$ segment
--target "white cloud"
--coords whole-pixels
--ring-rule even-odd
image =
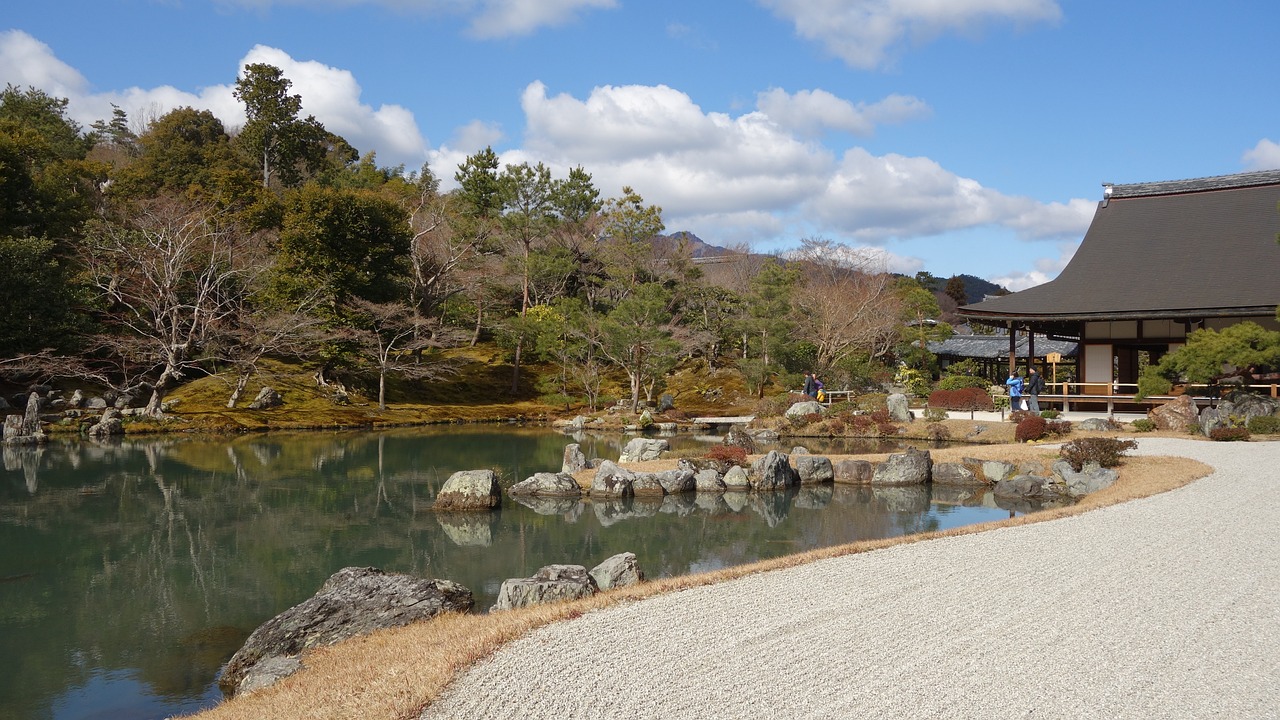
[[[860,147],[848,151],[822,194],[807,204],[807,208],[822,225],[849,237],[872,243],[930,235],[987,225],[1003,226],[1014,230],[1025,240],[1084,234],[1092,217],[1094,204],[1082,200],[1073,200],[1066,204],[1043,204],[1029,198],[1004,195],[971,179],[958,176],[946,170],[931,159],[893,154],[875,157]]]
[[[907,41],[926,42],[945,32],[970,32],[987,23],[995,21],[1011,21],[1018,23],[1057,21],[1062,12],[1054,0],[757,0],[780,17],[794,23],[797,33],[804,38],[820,42],[827,50],[853,67],[869,69],[886,64],[897,47]]]
[[[1265,138],[1256,143],[1255,147],[1243,153],[1242,160],[1247,170],[1267,170],[1280,168],[1280,144]]]
[[[927,104],[917,98],[894,94],[874,104],[855,104],[824,90],[804,90],[791,94],[779,88],[773,88],[757,95],[757,108],[781,127],[809,136],[817,135],[827,129],[839,130],[862,136],[872,135],[877,124],[894,124],[929,115],[930,110]]]
[[[1079,246],[1079,242],[1058,244],[1059,254],[1057,258],[1039,258],[1034,263],[1034,269],[1027,271],[1014,271],[1002,276],[988,278],[989,281],[1015,292],[1039,285],[1056,278],[1071,260]]]
[[[500,38],[530,34],[544,27],[560,26],[576,20],[581,11],[594,8],[609,9],[617,7],[617,0],[218,0],[220,5],[261,10],[276,5],[300,5],[306,7],[320,5],[347,7],[370,5],[379,6],[401,13],[427,16],[446,15],[458,15],[468,19],[468,33],[475,37],[485,39]]]

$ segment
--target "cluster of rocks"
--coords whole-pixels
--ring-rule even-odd
[[[589,597],[599,592],[635,584],[644,581],[645,577],[633,553],[625,552],[611,557],[590,570],[581,565],[552,565],[541,567],[532,577],[507,579],[502,583],[496,603],[490,608],[490,612],[506,610],[553,602]]]
[[[886,399],[886,405],[891,421],[897,423],[908,423],[914,421],[914,414],[909,408],[909,400],[905,394],[899,393],[892,393]],[[798,418],[813,415],[822,415],[827,411],[827,405],[814,401],[801,401],[791,405],[785,413],[787,418]]]
[[[1229,394],[1214,407],[1199,408],[1191,397],[1183,395],[1148,412],[1148,416],[1156,429],[1180,433],[1201,433],[1208,437],[1214,429],[1247,424],[1253,417],[1280,416],[1280,400],[1268,396],[1239,392]]]

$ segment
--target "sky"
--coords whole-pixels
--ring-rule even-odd
[[[49,0],[10,3],[0,21],[0,81],[68,98],[68,115],[86,127],[122,107],[137,128],[179,106],[209,109],[232,130],[245,121],[231,90],[246,63],[279,66],[309,114],[383,166],[430,167],[448,190],[463,158],[490,145],[504,164],[544,162],[558,179],[581,165],[606,197],[618,197],[626,185],[662,209],[668,232],[689,231],[711,244],[782,253],[809,237],[865,248],[894,272],[977,275],[1017,291],[1053,279],[1078,248],[1106,184],[1174,180],[1280,167],[1279,3],[1248,0],[699,0]]]

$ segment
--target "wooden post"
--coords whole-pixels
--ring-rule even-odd
[[[1008,361],[1008,375],[1013,375],[1016,369],[1016,329],[1013,321],[1008,321],[1009,344]]]

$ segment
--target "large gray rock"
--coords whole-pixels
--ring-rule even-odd
[[[723,474],[722,481],[726,491],[745,491],[751,489],[751,481],[747,469],[740,466],[734,466]]]
[[[493,470],[481,470],[459,471],[452,474],[438,494],[432,508],[438,511],[460,511],[489,510],[501,506],[502,492],[498,478]]]
[[[1234,392],[1228,395],[1227,399],[1219,403],[1219,408],[1231,415],[1242,418],[1246,421],[1255,417],[1262,417],[1280,414],[1280,399],[1253,393]]]
[[[886,401],[891,421],[899,423],[912,422],[913,416],[909,409],[909,405],[908,398],[902,393],[889,394]]]
[[[249,404],[248,408],[252,410],[261,410],[274,408],[283,405],[283,399],[279,392],[268,386],[264,386],[260,390],[254,400]]]
[[[599,590],[596,581],[583,565],[549,565],[538,570],[533,577],[503,580],[497,601],[490,611],[498,611],[592,596]]]
[[[589,493],[594,497],[615,498],[627,497],[633,495],[633,483],[635,479],[635,473],[606,460],[598,467]]]
[[[1055,475],[1061,479],[1065,486],[1065,493],[1072,497],[1080,497],[1110,487],[1118,478],[1118,472],[1109,468],[1104,468],[1093,462],[1085,464],[1080,472],[1074,471],[1070,463],[1064,460],[1058,460],[1053,464],[1052,469]]]
[[[1113,429],[1112,421],[1106,418],[1086,418],[1075,425],[1076,429],[1086,431],[1108,431]]]
[[[537,473],[523,481],[513,485],[508,489],[508,493],[513,496],[523,495],[532,496],[578,498],[582,493],[582,489],[575,479],[566,472],[556,473],[543,472]]]
[[[752,463],[748,475],[752,488],[763,491],[779,490],[799,484],[799,474],[790,466],[788,455],[771,450],[768,454]],[[726,475],[726,485],[728,485],[728,480]]]
[[[647,497],[651,498],[656,497],[660,498],[666,495],[666,491],[659,478],[657,473],[647,472],[635,472],[632,482],[632,494],[636,497]]]
[[[695,473],[691,470],[685,469],[677,469],[656,473],[657,478],[662,487],[667,494],[678,494],[692,491],[696,489]]]
[[[722,440],[722,444],[742,447],[749,454],[756,454],[756,440],[747,432],[743,429],[737,426],[732,426]]]
[[[588,467],[587,460],[579,444],[573,443],[564,447],[561,472],[570,474],[578,472]]]
[[[670,446],[669,441],[659,438],[654,439],[646,438],[633,438],[624,447],[619,459],[618,464],[658,460],[662,452],[669,450]]]
[[[886,461],[877,465],[873,473],[872,484],[879,486],[904,486],[924,484],[929,481],[931,476],[932,460],[929,452],[908,448],[905,453],[891,454]]]
[[[835,464],[833,482],[844,484],[870,484],[873,478],[874,466],[869,461],[852,459],[844,459]]]
[[[121,417],[121,412],[114,408],[108,408],[104,410],[102,415],[98,422],[88,428],[87,432],[90,437],[97,438],[105,438],[124,434]]]
[[[933,466],[931,472],[931,479],[934,484],[961,486],[974,486],[985,485],[984,481],[969,467],[962,463],[949,462],[945,463],[938,463]]]
[[[831,483],[834,479],[834,468],[829,458],[823,456],[805,455],[796,456],[796,468],[800,485]]]
[[[796,417],[804,417],[810,415],[821,415],[825,410],[825,406],[815,401],[802,401],[794,404],[786,410],[785,416],[789,418]]]
[[[41,427],[39,416],[43,404],[39,394],[32,392],[27,397],[24,414],[6,416],[0,441],[8,445],[25,445],[38,444],[46,441],[46,437]]]
[[[1014,465],[1005,461],[989,460],[974,460],[980,466],[983,479],[989,484],[994,484],[1010,477],[1014,474],[1016,469]]]
[[[1045,478],[1031,475],[1018,475],[996,483],[992,491],[995,496],[1010,498],[1041,498],[1047,495]]]
[[[1189,396],[1183,395],[1177,397],[1173,400],[1149,411],[1148,416],[1159,430],[1171,431],[1177,433],[1186,433],[1198,429],[1199,411],[1194,401]]]
[[[723,492],[726,488],[720,473],[713,468],[706,468],[695,473],[694,477],[695,485],[695,490],[699,493],[714,493]]]
[[[379,629],[402,626],[446,612],[469,612],[473,605],[472,592],[465,587],[449,581],[418,578],[406,575],[387,574],[378,569],[347,567],[332,575],[314,596],[272,618],[255,630],[227,664],[219,680],[220,687],[229,695],[234,695],[254,668],[265,662],[272,666],[278,665],[280,658],[296,658],[306,650],[329,645]]]
[[[625,552],[610,557],[589,571],[600,591],[637,584],[644,581],[645,575],[638,566],[636,554]]]

